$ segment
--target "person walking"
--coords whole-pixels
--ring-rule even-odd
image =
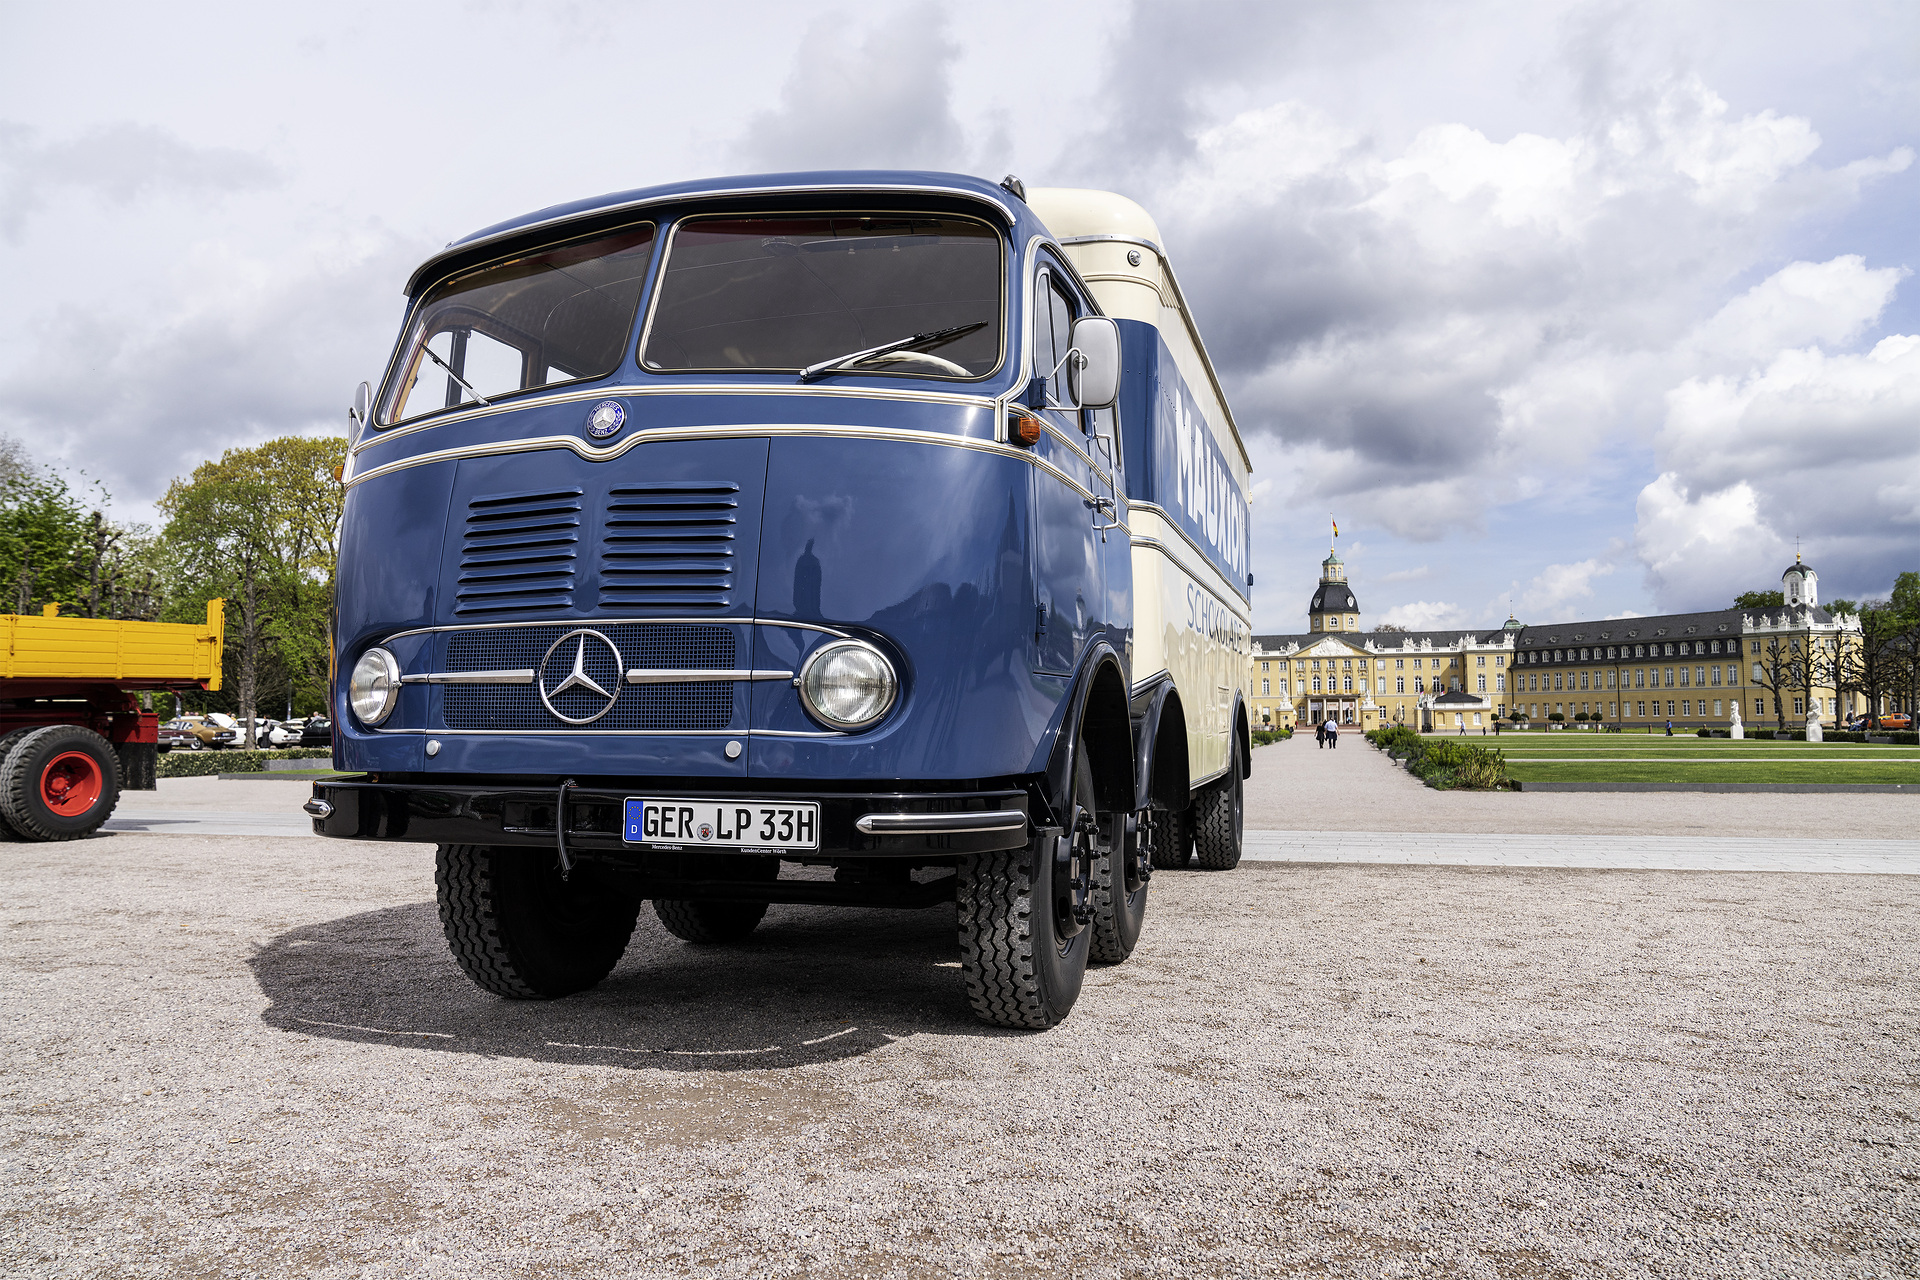
[[[1327,744],[1327,738],[1324,722],[1316,722],[1316,738],[1318,749],[1325,749]]]
[[[1665,736],[1673,736],[1673,725],[1671,719],[1668,719],[1665,724]]]
[[[1325,725],[1325,731],[1330,748],[1337,749],[1339,731],[1337,721],[1330,715]]]

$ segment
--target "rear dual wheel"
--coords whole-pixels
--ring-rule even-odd
[[[29,841],[65,841],[89,836],[103,824],[117,805],[121,784],[119,755],[103,737],[81,726],[54,725],[13,731],[0,740],[0,823],[9,837]]]

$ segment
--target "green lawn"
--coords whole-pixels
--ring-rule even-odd
[[[1508,776],[1523,782],[1772,783],[1901,783],[1920,785],[1920,759],[1854,762],[1777,759],[1738,761],[1687,759],[1611,761],[1569,759],[1565,761],[1518,761],[1508,756]]]
[[[1705,783],[1920,783],[1920,747],[1858,743],[1706,738],[1690,735],[1601,734],[1565,731],[1507,733],[1484,745],[1497,746],[1506,758],[1509,776],[1520,781]]]

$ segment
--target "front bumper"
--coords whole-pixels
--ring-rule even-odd
[[[704,783],[696,785],[570,785],[565,794],[567,849],[604,854],[639,854],[668,847],[626,843],[621,836],[622,804],[628,796],[705,798],[732,797],[811,802],[820,805],[820,848],[792,851],[794,861],[848,857],[941,857],[1024,847],[1033,838],[1035,805],[1029,791],[1016,786],[973,791],[812,792],[759,787],[737,790]],[[529,782],[462,784],[332,780],[315,782],[307,807],[317,835],[359,840],[556,847],[560,785]],[[673,847],[684,852],[742,852],[688,844]]]

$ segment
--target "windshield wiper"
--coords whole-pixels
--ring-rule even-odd
[[[421,351],[437,364],[455,381],[463,388],[482,406],[490,407],[490,402],[483,396],[444,360],[432,351],[430,347],[423,346]]]
[[[812,381],[845,365],[876,356],[926,345],[938,345],[986,327],[989,322],[983,321],[913,335],[871,348],[850,353],[808,366],[799,371],[799,380],[804,383]]]

